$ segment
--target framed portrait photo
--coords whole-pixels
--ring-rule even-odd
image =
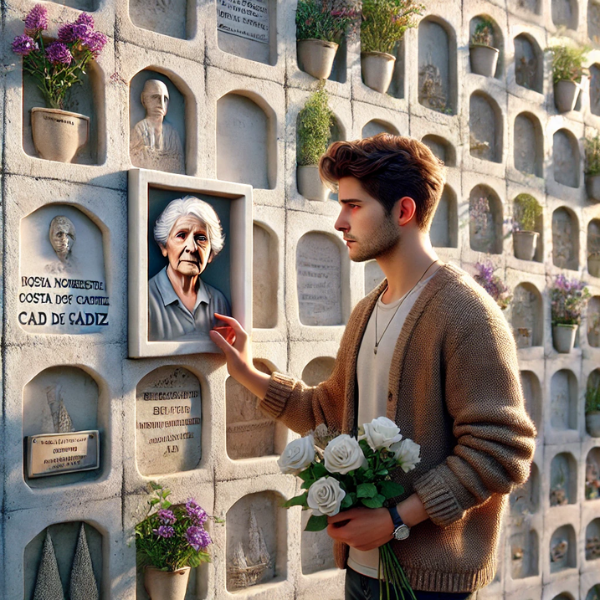
[[[248,185],[203,179],[157,171],[133,168],[129,173],[129,312],[128,345],[130,358],[200,353],[219,353],[220,349],[210,340],[209,331],[226,325],[213,314],[217,313],[235,317],[245,329],[251,326],[252,263],[252,187]],[[226,328],[220,330],[225,336],[228,332]]]

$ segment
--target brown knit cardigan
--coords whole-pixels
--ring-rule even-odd
[[[503,314],[491,297],[463,271],[446,263],[428,283],[408,315],[395,347],[389,377],[387,416],[398,424],[402,434],[421,445],[421,460],[416,469],[405,475],[400,469],[395,479],[405,487],[405,493],[397,502],[416,491],[430,518],[413,527],[407,540],[392,544],[413,589],[435,592],[471,592],[488,584],[494,577],[502,514],[507,502],[507,494],[528,478],[535,445],[535,427],[525,411],[514,339]],[[357,399],[356,362],[363,334],[376,301],[385,286],[385,282],[355,306],[346,328],[331,377],[316,387],[309,387],[300,381],[275,372],[260,408],[296,432],[305,433],[323,422],[343,432],[352,432]],[[348,546],[335,542],[334,553],[338,567],[345,567]]]

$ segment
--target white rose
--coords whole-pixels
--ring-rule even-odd
[[[393,444],[399,442],[402,438],[399,427],[392,421],[385,417],[379,417],[363,425],[364,431],[364,435],[359,436],[359,440],[365,439],[373,451],[376,451],[384,448],[388,448]]]
[[[293,440],[286,447],[277,462],[283,474],[296,474],[307,467],[313,462],[315,457],[314,440],[312,434],[308,436]]]
[[[365,465],[367,461],[361,448],[356,439],[346,434],[342,434],[330,441],[324,451],[324,463],[327,470],[332,473],[337,473],[346,474]]]
[[[347,493],[340,487],[340,483],[333,477],[323,477],[318,480],[309,487],[307,501],[308,505],[313,511],[313,516],[323,516],[321,515],[333,516],[339,513],[341,503]]]
[[[407,473],[416,467],[416,464],[420,462],[420,445],[414,442],[413,440],[406,438],[402,442],[394,444],[389,448],[391,452],[394,452],[394,458],[405,473]]]

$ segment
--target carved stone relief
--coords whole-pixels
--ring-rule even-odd
[[[447,112],[452,113],[452,109],[450,93],[450,57],[449,38],[445,29],[440,25],[430,20],[424,19],[419,26],[419,73],[418,94],[419,102],[428,108],[441,112]]]
[[[527,174],[535,175],[539,177],[543,176],[543,154],[541,128],[533,116],[522,113],[516,117],[514,128],[514,158],[515,168],[520,171]]]
[[[578,241],[577,237],[579,232],[575,216],[565,208],[559,208],[554,211],[552,218],[553,250],[553,262],[555,266],[562,268],[573,269],[577,269],[578,261]]]
[[[196,468],[200,462],[202,450],[202,402],[200,382],[197,377],[185,368],[167,366],[159,368],[145,376],[138,384],[136,390],[136,458],[137,466],[141,474],[146,476],[180,472]]]
[[[563,452],[556,455],[551,462],[550,473],[550,506],[562,506],[576,503],[576,487],[577,469],[575,460],[571,454]]]
[[[566,369],[562,369],[553,375],[551,381],[550,421],[553,429],[560,430],[577,429],[577,384],[575,376],[572,372]]]
[[[279,271],[279,255],[276,236],[265,228],[255,223],[253,227],[253,328],[273,328],[277,326],[277,298]]]
[[[539,549],[538,536],[536,532],[534,530],[516,533],[511,537],[511,576],[514,580],[538,575],[539,569],[538,565],[539,561]]]
[[[343,324],[342,311],[341,266],[341,257],[340,250],[336,242],[325,234],[314,232],[309,232],[300,239],[297,246],[296,263],[300,322],[304,325],[316,326],[339,325]]]
[[[576,0],[552,0],[552,21],[557,26],[563,26],[572,29],[577,29],[578,11]]]
[[[502,134],[501,123],[497,116],[491,100],[479,93],[473,93],[470,99],[470,153],[477,158],[495,162],[501,162],[502,154]]]
[[[572,135],[564,130],[559,130],[554,134],[553,141],[553,168],[555,181],[566,186],[575,188],[579,187],[580,154],[577,142]]]
[[[375,260],[371,260],[365,264],[365,294],[369,293],[374,289],[382,282],[385,277],[383,272]]]
[[[188,0],[130,0],[129,12],[132,22],[139,27],[165,35],[182,39],[186,39]]]
[[[542,422],[542,398],[540,382],[537,376],[531,371],[521,371],[521,381],[525,400],[526,410],[536,426],[538,431]]]
[[[539,53],[534,46],[535,42],[531,40],[525,35],[521,34],[515,38],[514,42],[515,46],[515,80],[517,84],[526,88],[542,93],[543,91],[543,78],[542,69],[539,63]]]
[[[363,128],[361,133],[361,137],[364,138],[370,137],[380,133],[388,133],[394,135],[398,135],[399,133],[397,129],[392,125],[382,120],[374,119],[365,124]]]
[[[556,530],[551,537],[549,550],[550,558],[550,571],[552,573],[569,568],[573,568],[577,566],[576,555],[576,542],[575,533],[572,526],[568,525],[564,525]]]

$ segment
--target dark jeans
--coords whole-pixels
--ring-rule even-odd
[[[371,578],[360,574],[347,567],[346,572],[345,595],[345,600],[379,600],[380,596],[380,582],[376,579]],[[445,593],[416,591],[413,592],[418,600],[475,600],[477,593]],[[393,592],[390,588],[390,595],[392,600],[401,600],[402,598],[399,592]],[[404,593],[405,600],[409,600],[407,594]],[[384,598],[386,597],[384,587]]]

